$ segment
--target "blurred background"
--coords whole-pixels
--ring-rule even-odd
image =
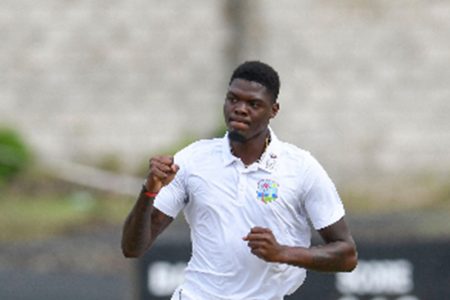
[[[329,294],[314,299],[428,299],[445,299],[438,294],[424,298],[433,288],[448,294],[450,259],[448,253],[450,238],[450,1],[323,0],[311,1],[266,0],[176,1],[47,0],[35,1],[1,0],[0,9],[0,299],[167,299],[164,289],[170,290],[177,282],[178,265],[172,265],[163,277],[151,277],[147,266],[151,258],[136,262],[122,258],[120,248],[121,226],[134,201],[146,172],[149,156],[158,153],[173,153],[193,140],[223,135],[222,104],[231,71],[241,62],[255,59],[270,63],[281,77],[280,112],[271,125],[280,138],[310,151],[323,165],[335,182],[347,209],[350,225],[360,247],[361,267],[408,272],[411,283],[398,289],[351,288],[341,276],[330,277]],[[163,239],[161,247],[173,240],[188,242],[186,226],[181,216]],[[404,249],[416,246],[439,260],[423,264],[436,269],[422,270]],[[385,260],[386,249],[379,245],[389,245],[390,265],[376,265]],[[174,281],[151,296],[151,287]],[[428,279],[417,280],[416,273],[428,273]]]

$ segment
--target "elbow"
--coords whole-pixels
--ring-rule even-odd
[[[125,250],[127,249],[122,249],[122,253],[125,258],[138,258],[142,255],[141,254],[136,252]]]
[[[356,267],[358,263],[358,254],[356,248],[357,247],[352,247],[352,248],[351,252],[350,250],[347,257],[345,266],[343,272],[352,272]]]
[[[127,245],[123,244],[122,243],[122,248],[121,246],[123,256],[126,258],[138,258],[142,256],[145,252],[145,250],[137,249],[133,249],[133,247],[128,247]]]
[[[151,244],[146,246],[142,245],[137,245],[131,244],[131,245],[124,242],[122,242],[121,249],[122,249],[122,253],[125,258],[139,258],[143,256],[149,248],[150,248]]]
[[[354,257],[350,259],[349,260],[346,267],[343,271],[344,272],[351,272],[356,268],[357,264],[357,259],[358,258]]]

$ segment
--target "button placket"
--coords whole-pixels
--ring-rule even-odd
[[[252,165],[251,167],[239,169],[238,174],[239,172],[239,177],[237,186],[239,203],[240,202],[243,206],[245,202],[248,189],[248,185],[251,180],[250,178],[251,176],[250,175],[256,171],[257,171],[257,167],[256,165]]]
[[[245,197],[245,193],[247,181],[247,174],[241,171],[239,173],[238,191],[238,197],[240,201],[244,201]]]

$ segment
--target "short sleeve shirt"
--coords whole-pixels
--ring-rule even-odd
[[[325,171],[310,153],[290,144],[280,141],[271,130],[271,142],[259,161],[247,166],[231,153],[228,137],[197,141],[175,155],[175,162],[180,168],[173,181],[161,190],[155,201],[154,206],[167,215],[175,218],[182,210],[191,229],[192,255],[185,273],[185,285],[195,290],[199,290],[210,295],[211,299],[280,299],[296,290],[302,283],[306,275],[306,270],[290,265],[265,262],[252,254],[243,238],[255,226],[270,228],[280,245],[309,247],[311,239],[311,225],[316,229],[321,229],[335,223],[344,216],[344,208],[334,185]]]

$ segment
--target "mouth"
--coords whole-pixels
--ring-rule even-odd
[[[244,130],[249,128],[250,123],[244,120],[240,119],[234,119],[230,118],[228,123],[230,128],[230,129],[239,130]]]

